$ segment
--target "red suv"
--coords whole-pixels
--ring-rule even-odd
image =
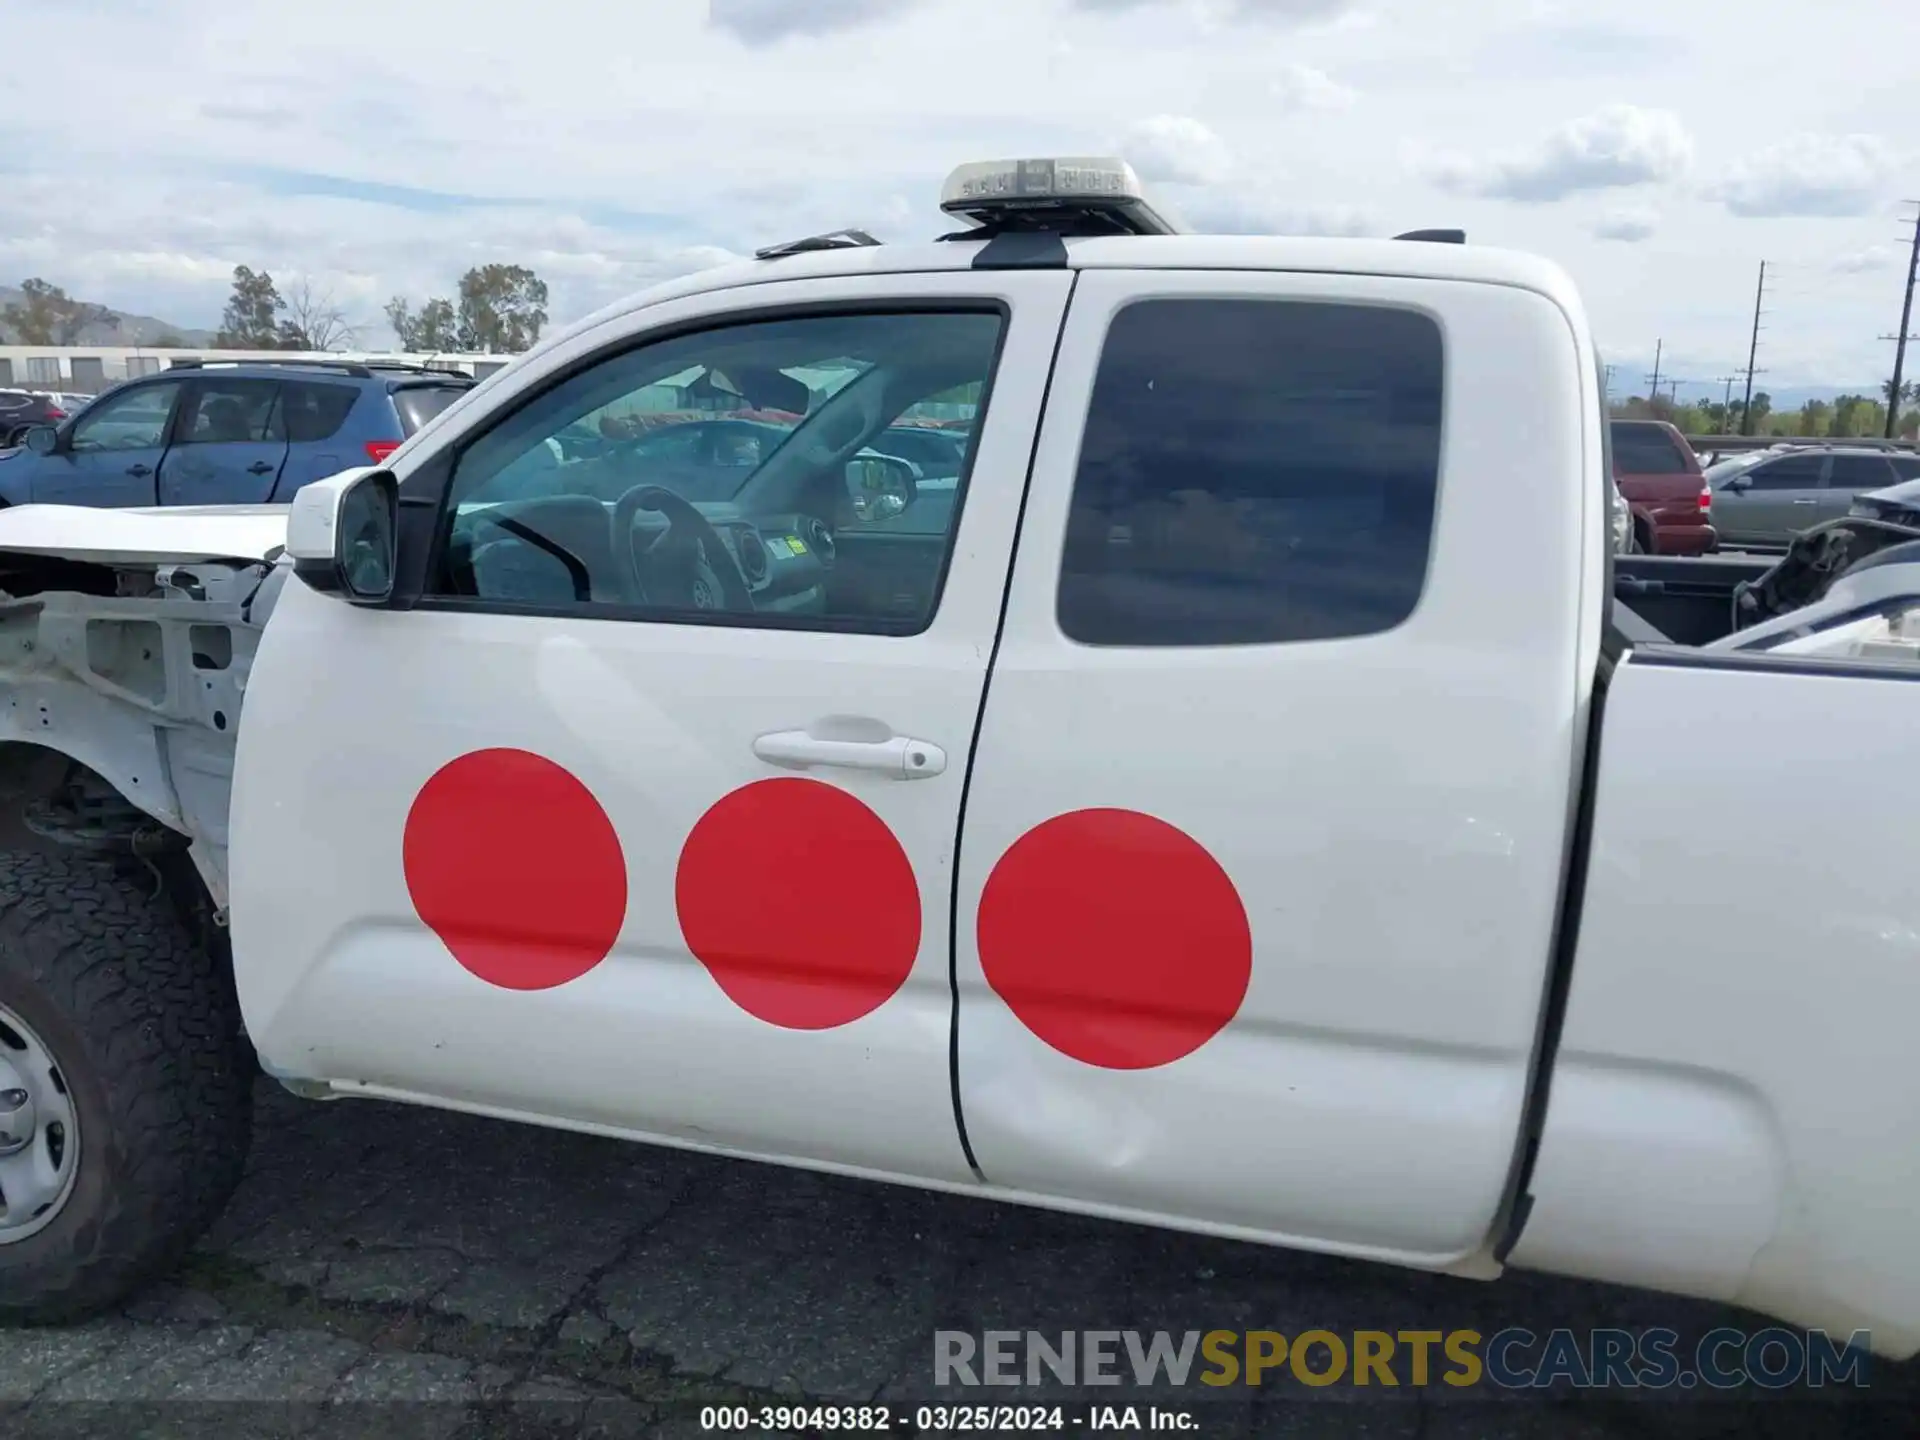
[[[1646,553],[1696,556],[1717,549],[1718,537],[1711,523],[1712,493],[1705,480],[1698,458],[1676,427],[1659,421],[1615,420],[1609,425],[1614,477],[1632,515],[1633,549]]]

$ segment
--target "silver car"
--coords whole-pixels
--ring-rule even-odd
[[[1801,530],[1847,515],[1856,495],[1920,476],[1920,455],[1835,444],[1779,447],[1720,460],[1704,473],[1713,495],[1712,519],[1723,549],[1784,550]]]

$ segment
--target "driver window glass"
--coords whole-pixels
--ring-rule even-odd
[[[997,310],[798,317],[736,324],[646,344],[610,357],[537,396],[466,445],[456,459],[433,594],[507,609],[614,611],[623,619],[696,620],[913,634],[932,621],[972,455],[971,439],[998,350],[1005,317]]]
[[[148,449],[161,446],[174,401],[180,387],[179,382],[161,382],[98,400],[75,424],[69,447],[76,452]]]

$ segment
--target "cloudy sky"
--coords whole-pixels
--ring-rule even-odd
[[[379,310],[389,295],[447,293],[465,267],[492,260],[529,263],[551,284],[556,321],[663,277],[809,232],[856,223],[900,241],[938,233],[938,183],[956,162],[1021,154],[1121,153],[1203,228],[1259,232],[1381,234],[1418,226],[1463,226],[1475,242],[1539,251],[1566,265],[1584,290],[1605,350],[1635,380],[1663,339],[1666,374],[1706,383],[1743,365],[1758,262],[1771,261],[1762,385],[1869,385],[1888,373],[1905,261],[1901,201],[1920,197],[1920,6],[1885,0],[1618,0],[1603,9],[1562,0],[517,0],[0,0],[0,32],[32,39],[32,64],[10,59],[0,101],[0,284],[39,274],[87,298],[196,327],[215,323],[236,263],[331,290],[375,345],[391,341]]]

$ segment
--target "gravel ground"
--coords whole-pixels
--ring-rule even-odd
[[[1764,1328],[1754,1316],[1606,1287],[1518,1277],[1487,1286],[367,1102],[303,1103],[262,1082],[260,1138],[241,1194],[181,1274],[113,1318],[66,1330],[0,1332],[0,1436],[48,1435],[585,1436],[698,1433],[703,1404],[791,1405],[800,1400],[892,1404],[901,1429],[921,1402],[1061,1401],[1072,1434],[1090,1399],[1189,1413],[1199,1435],[1427,1437],[1825,1437],[1912,1434],[1920,1396],[1912,1367],[1875,1365],[1867,1389],[1704,1399],[1694,1392],[1550,1398],[1430,1389],[1308,1389],[1290,1381],[1232,1394],[934,1390],[935,1329],[1333,1330],[1672,1325],[1690,1337],[1720,1323]]]

